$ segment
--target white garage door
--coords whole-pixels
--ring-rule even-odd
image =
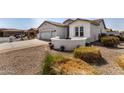
[[[41,34],[41,39],[50,40],[50,38],[55,37],[55,32],[50,33],[52,32],[41,32],[40,36]]]
[[[49,32],[41,32],[40,35],[41,35],[41,39],[44,39],[49,40],[51,37],[51,33]]]

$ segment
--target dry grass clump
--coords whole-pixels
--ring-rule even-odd
[[[118,57],[117,62],[119,66],[123,69],[124,69],[124,55],[122,55]]]
[[[50,65],[49,63],[49,66],[46,66],[48,67],[43,69],[47,69],[47,73],[43,73],[45,74],[49,74],[60,75],[93,75],[100,74],[98,70],[97,70],[93,67],[91,66],[87,63],[79,59],[71,58],[66,58],[62,56],[58,55],[60,56],[56,55],[50,55],[46,58],[48,59],[52,59],[51,62],[49,60]]]
[[[105,36],[101,38],[101,42],[104,46],[111,47],[117,47],[117,45],[118,45],[120,40],[119,39],[118,37],[114,36]]]
[[[97,63],[101,61],[102,59],[102,57],[99,49],[95,47],[80,47],[76,49],[75,48],[74,55],[75,58],[79,58],[85,61],[85,62],[92,63]]]

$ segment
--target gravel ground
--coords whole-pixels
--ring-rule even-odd
[[[48,44],[44,42],[36,40],[27,40],[29,41],[24,41],[8,43],[0,44],[0,75],[28,75],[37,74],[40,70],[41,72],[41,69],[42,63],[49,50]]]
[[[120,43],[122,44],[117,47],[119,48],[108,48],[100,46],[97,44],[94,45],[99,48],[102,54],[102,56],[106,62],[105,64],[97,66],[95,64],[95,67],[99,69],[102,73],[104,75],[124,75],[124,70],[121,69],[116,62],[118,56],[122,55],[123,53],[124,55],[124,43]],[[60,52],[53,50],[52,49],[51,53],[60,54],[65,55],[63,56],[68,56],[72,57],[73,56],[73,52]]]

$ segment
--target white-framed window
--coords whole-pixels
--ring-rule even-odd
[[[77,27],[75,27],[75,35],[76,37],[79,36],[79,28]]]
[[[80,36],[84,36],[84,27],[82,25],[80,28]]]
[[[75,27],[75,35],[76,37],[80,37],[84,36],[84,27],[82,26],[78,26],[80,27]]]

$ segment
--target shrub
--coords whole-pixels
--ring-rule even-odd
[[[45,61],[44,70],[43,69],[44,73],[42,74],[55,75],[89,75],[100,74],[100,72],[98,70],[91,66],[87,63],[79,59],[71,58],[66,58],[61,55],[48,55]]]
[[[124,41],[124,35],[123,35],[121,36],[120,37],[120,41]]]
[[[79,58],[89,63],[93,63],[100,62],[102,60],[102,56],[101,55],[100,50],[95,47],[82,47],[75,49],[74,53],[74,57],[77,58]]]
[[[100,33],[102,34],[99,34],[99,40],[103,37],[108,35],[104,33]]]
[[[53,62],[60,61],[64,60],[63,56],[57,55],[59,56],[51,55],[50,54],[46,56],[44,63],[43,70],[43,74],[52,74],[51,71],[52,70],[51,67],[53,63]]]
[[[118,65],[123,69],[124,69],[124,55],[120,56],[119,56],[117,60]]]
[[[119,38],[114,36],[106,36],[101,38],[101,42],[104,46],[111,47],[117,47],[117,46],[119,43]]]

